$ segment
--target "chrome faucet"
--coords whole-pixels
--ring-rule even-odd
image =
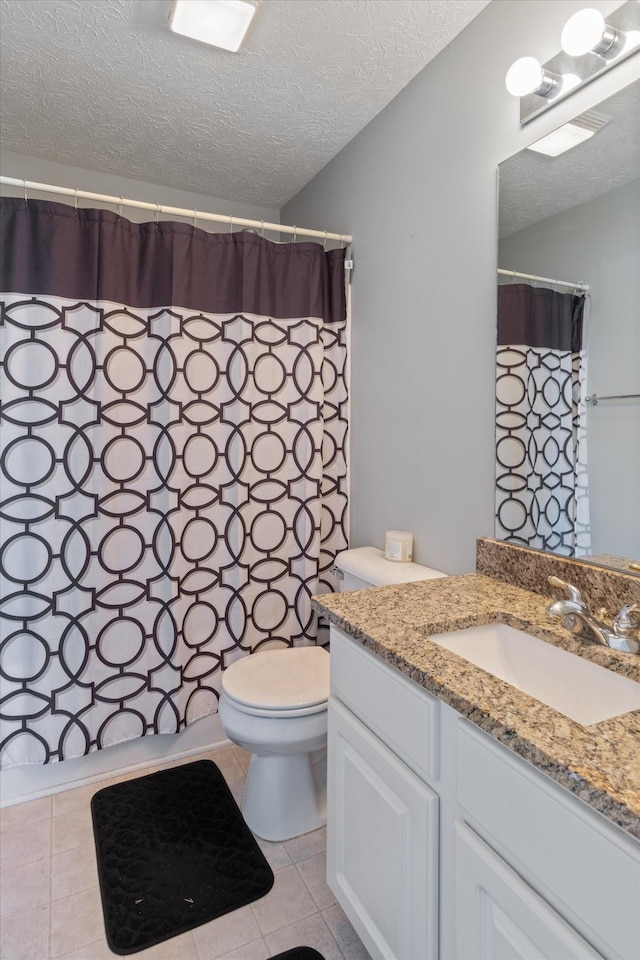
[[[640,649],[640,644],[634,636],[640,632],[640,622],[633,614],[640,609],[640,604],[633,603],[623,606],[613,622],[613,630],[591,614],[578,588],[554,576],[549,576],[548,581],[551,585],[566,591],[568,597],[552,602],[545,611],[550,618],[561,620],[563,626],[575,634],[597,643],[623,652],[638,653]]]

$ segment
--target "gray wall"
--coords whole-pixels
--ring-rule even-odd
[[[504,89],[504,76],[512,60],[531,53],[544,62],[560,50],[559,35],[566,19],[584,5],[580,0],[494,0],[419,76],[281,211],[281,221],[353,233],[355,266],[352,282],[352,504],[351,515],[352,545],[372,544],[383,547],[385,529],[407,529],[416,535],[416,560],[451,573],[472,571],[475,565],[475,537],[493,534],[495,312],[496,308],[496,170],[498,163],[639,74],[637,55],[520,130],[518,102]],[[592,3],[606,14],[620,4]]]
[[[220,198],[193,193],[179,188],[169,188],[141,180],[122,177],[87,169],[22,155],[9,151],[1,151],[0,156],[0,171],[2,175],[44,183],[154,203],[278,223],[280,213],[274,208],[234,202]],[[122,214],[131,220],[140,222],[149,220],[154,216],[147,211],[125,208]],[[48,193],[28,192],[29,197],[61,202],[74,202]],[[200,226],[211,232],[229,230],[228,225],[200,222]],[[24,192],[19,188],[1,186],[2,196],[20,196]],[[99,207],[108,205],[80,200],[78,206]],[[99,168],[99,157],[95,165]]]
[[[588,392],[604,394],[640,393],[640,179],[504,238],[499,245],[499,266],[561,279],[582,280],[590,286],[590,316],[588,334]],[[640,402],[603,402],[588,408],[587,431],[593,552],[640,558]]]

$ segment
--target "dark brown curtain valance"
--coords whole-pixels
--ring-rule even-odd
[[[559,293],[550,289],[533,287],[527,284],[503,284],[498,286],[498,345],[520,344],[559,350],[565,352],[579,352],[582,346],[583,335],[584,297],[568,293]]]
[[[325,252],[321,244],[306,242],[278,244],[245,231],[237,233],[210,233],[186,223],[169,221],[133,223],[108,210],[78,209],[63,203],[7,197],[0,201],[2,236],[0,255],[0,286],[3,291],[55,296],[84,300],[106,300],[138,307],[159,307],[173,305],[210,313],[251,313],[281,319],[318,316],[329,322],[342,322],[346,316],[343,249]]]

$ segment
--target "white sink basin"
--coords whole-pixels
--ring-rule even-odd
[[[594,724],[640,708],[640,683],[622,676],[596,664],[505,624],[494,623],[428,637],[434,642],[448,649],[491,674],[510,684],[582,725]]]

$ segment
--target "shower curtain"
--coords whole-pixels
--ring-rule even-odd
[[[496,537],[509,542],[571,556],[590,554],[590,534],[586,434],[586,404],[585,297],[522,284],[506,284],[498,286],[498,329],[496,391]]]
[[[2,200],[1,320],[2,354],[1,553],[0,760],[3,765],[57,761],[152,733],[172,733],[216,710],[222,671],[233,661],[266,645],[309,645],[319,639],[309,597],[334,587],[330,571],[336,552],[346,547],[346,451],[347,417],[344,252],[308,242],[276,244],[249,232],[211,234],[190,224],[170,222],[133,223],[109,211],[78,209],[52,201]]]

